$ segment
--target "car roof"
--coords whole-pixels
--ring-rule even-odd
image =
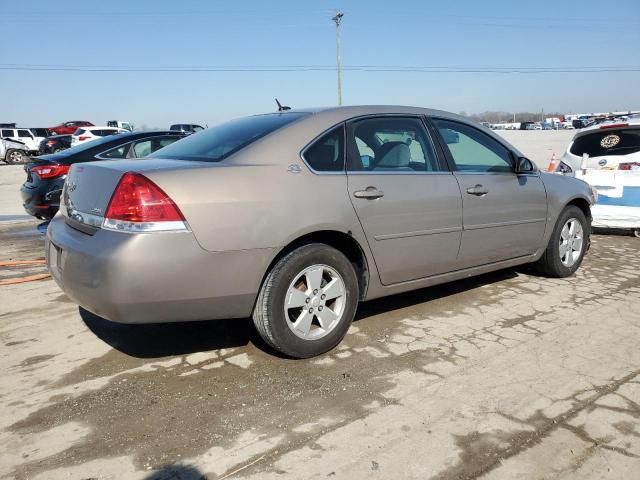
[[[616,120],[608,121],[604,122],[581,129],[577,132],[574,138],[588,134],[594,132],[594,131],[605,130],[608,128],[615,129],[615,128],[622,129],[640,127],[640,118],[631,118],[627,120]]]

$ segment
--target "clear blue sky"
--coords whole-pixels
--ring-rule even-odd
[[[273,96],[294,107],[335,105],[337,101],[335,71],[225,72],[150,72],[30,71],[5,69],[12,64],[125,67],[282,66],[335,66],[335,27],[330,18],[337,7],[344,11],[342,27],[343,65],[457,67],[464,69],[614,67],[633,67],[640,71],[640,0],[507,0],[390,1],[364,0],[298,1],[112,0],[108,2],[53,0],[0,1],[0,90],[3,94],[0,122],[14,121],[24,126],[50,126],[65,120],[88,119],[99,125],[109,119],[130,120],[139,126],[164,127],[173,122],[215,123],[240,115],[274,110]],[[346,70],[343,75],[344,104],[406,104],[473,113],[487,110],[576,112],[640,108],[640,72],[524,73],[453,72],[382,72]]]

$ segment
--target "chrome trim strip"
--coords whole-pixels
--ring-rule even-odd
[[[498,222],[494,223],[482,224],[470,226],[465,226],[463,230],[474,230],[507,226],[511,226],[524,224],[539,223],[546,223],[546,218],[539,218],[541,219],[520,220],[505,222]]]
[[[463,231],[462,227],[447,227],[435,229],[425,230],[411,232],[407,232],[392,234],[387,234],[374,236],[374,239],[378,241],[401,238],[439,234],[459,232]]]
[[[454,173],[450,171],[390,171],[354,171],[347,171],[348,176],[369,175],[451,175]]]

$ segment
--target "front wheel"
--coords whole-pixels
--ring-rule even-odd
[[[6,154],[5,161],[9,164],[21,164],[26,163],[27,159],[27,155],[23,151],[19,150],[9,150]]]
[[[257,300],[253,315],[253,321],[262,338],[272,347],[288,356],[296,358],[307,358],[322,354],[334,348],[344,337],[354,317],[359,297],[358,281],[354,268],[347,258],[338,250],[325,244],[314,243],[300,247],[281,258],[267,275]]]
[[[575,206],[568,206],[559,217],[544,254],[537,263],[538,270],[551,277],[561,278],[570,276],[580,267],[589,244],[590,232],[590,225],[583,211]]]

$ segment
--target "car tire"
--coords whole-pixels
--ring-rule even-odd
[[[267,344],[289,357],[298,358],[308,358],[328,352],[341,342],[353,320],[357,307],[359,296],[358,280],[353,265],[340,251],[326,244],[314,243],[302,246],[287,254],[279,260],[267,274],[259,294],[253,314],[253,322],[260,335]]]
[[[548,277],[563,278],[573,275],[580,266],[589,247],[591,226],[583,211],[575,206],[567,206],[558,218],[547,247],[543,255],[536,264],[537,270]]]
[[[24,164],[27,160],[27,156],[20,150],[12,150],[14,149],[6,151],[5,162],[11,165]]]

